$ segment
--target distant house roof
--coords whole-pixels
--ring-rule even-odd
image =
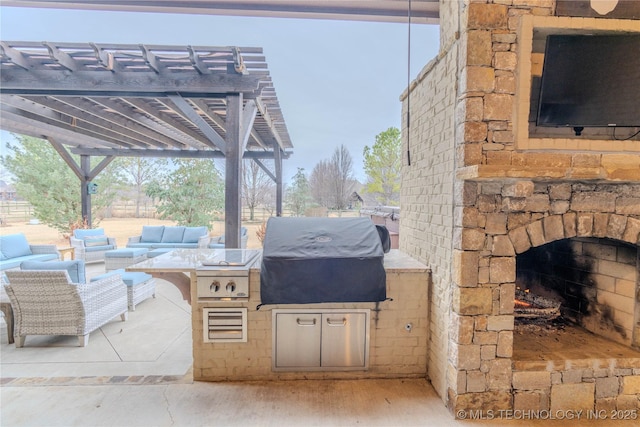
[[[356,192],[354,191],[350,196],[349,200],[352,201],[354,201],[363,202],[363,198]]]

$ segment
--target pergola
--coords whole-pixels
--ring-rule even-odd
[[[0,127],[7,131],[47,139],[80,179],[83,217],[91,224],[91,198],[87,185],[117,156],[158,157],[225,158],[225,245],[229,248],[240,247],[241,180],[242,159],[252,159],[276,182],[276,215],[282,215],[282,160],[289,156],[292,145],[261,48],[244,47],[178,46],[78,43],[17,42],[1,41],[0,46]],[[105,157],[98,165],[91,169],[90,156]],[[263,159],[274,159],[274,172],[263,163]],[[70,154],[80,155],[79,165]]]

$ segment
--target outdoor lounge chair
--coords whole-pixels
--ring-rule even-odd
[[[207,248],[214,249],[221,249],[225,248],[225,235],[223,235],[212,237],[210,242]],[[241,227],[241,235],[240,248],[244,249],[247,247],[248,237],[248,231],[246,227]]]
[[[90,333],[120,315],[123,321],[127,319],[127,289],[120,276],[115,275],[90,283],[73,283],[67,270],[20,270],[22,271],[6,271],[8,282],[4,287],[10,299],[14,314],[15,329],[14,334],[16,347],[23,347],[26,335],[74,335],[78,337],[80,347],[87,346]],[[84,265],[82,264],[82,274],[84,277]]]
[[[82,260],[87,263],[98,262],[104,262],[106,252],[112,250],[117,249],[116,239],[111,237],[106,236],[103,228],[97,228],[95,229],[75,229],[69,240],[71,245],[74,249],[75,259]]]

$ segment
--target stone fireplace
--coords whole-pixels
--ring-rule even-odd
[[[619,129],[617,134],[604,129],[589,129],[580,136],[566,129],[538,129],[535,124],[536,91],[544,58],[544,38],[551,34],[616,33],[640,33],[638,16],[621,14],[610,16],[567,14],[585,9],[560,0],[462,0],[441,2],[441,52],[422,72],[403,96],[403,113],[411,112],[411,122],[404,129],[404,149],[410,154],[404,164],[401,200],[400,249],[426,263],[431,269],[428,377],[453,414],[460,410],[640,410],[640,280],[638,255],[640,227],[640,128]],[[536,328],[522,327],[514,319],[515,287],[522,287],[562,301],[562,322]]]

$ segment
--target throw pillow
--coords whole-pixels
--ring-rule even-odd
[[[74,235],[75,238],[79,239],[83,239],[90,236],[101,236],[105,235],[105,232],[103,228],[97,228],[93,229],[76,229],[73,231]]]
[[[185,243],[198,243],[198,239],[203,236],[207,236],[208,230],[206,226],[202,226],[200,227],[188,227],[185,229],[182,242]]]
[[[182,241],[185,228],[184,226],[176,226],[174,227],[166,227],[163,233],[161,243],[181,243]]]
[[[108,239],[106,236],[89,236],[84,239],[85,247],[91,247],[104,246],[109,244]]]
[[[32,255],[31,249],[24,234],[22,233],[0,236],[0,247],[5,258],[16,258],[21,256],[25,256]]]

